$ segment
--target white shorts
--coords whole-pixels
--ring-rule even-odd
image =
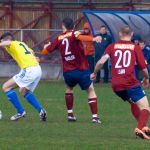
[[[38,64],[38,66],[34,66],[23,69],[16,75],[13,77],[13,78],[18,86],[21,88],[23,88],[24,87],[33,92],[36,87],[38,84],[41,78],[42,74],[41,68]]]

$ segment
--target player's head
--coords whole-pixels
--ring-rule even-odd
[[[142,50],[145,46],[145,42],[141,39],[139,42],[139,46],[141,47]]]
[[[9,41],[7,40],[11,41],[14,40],[14,36],[9,32],[4,33],[0,38],[0,41]]]
[[[84,34],[88,34],[86,35],[91,34],[91,31],[90,26],[88,22],[87,21],[84,25],[84,29],[82,30],[84,30]]]
[[[65,32],[69,30],[72,30],[74,27],[74,23],[72,19],[68,17],[64,18],[62,22],[62,26],[63,32]]]
[[[120,31],[119,33],[120,39],[122,39],[131,40],[133,33],[129,26],[125,25],[127,26],[123,26]]]

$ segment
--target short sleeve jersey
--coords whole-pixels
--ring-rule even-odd
[[[120,41],[110,45],[106,48],[105,54],[108,54],[110,57],[111,62],[112,66],[112,87],[114,91],[117,91],[126,90],[139,85],[139,83],[136,78],[135,75],[134,69],[136,62],[137,64],[141,70],[145,68],[146,68],[146,63],[141,49],[138,45],[134,45],[132,42],[128,41]]]
[[[88,63],[86,57],[84,53],[84,49],[81,41],[76,38],[75,35],[75,31],[68,31],[66,32],[61,34],[56,38],[54,42],[51,43],[46,49],[50,52],[54,51],[55,49],[59,49],[62,58],[63,64],[63,71],[66,72],[71,71],[76,69],[83,70],[87,70],[89,68]]]
[[[5,47],[7,51],[13,58],[17,63],[21,69],[27,68],[28,67],[35,66],[39,64],[34,55],[32,50],[23,42],[17,41],[12,41],[10,45]]]

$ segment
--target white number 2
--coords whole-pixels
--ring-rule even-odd
[[[69,51],[69,42],[67,38],[65,38],[62,40],[62,44],[65,45],[66,45],[65,50],[65,55],[67,55],[71,54],[71,51]]]
[[[127,50],[123,52],[120,50],[116,50],[114,56],[119,56],[117,61],[115,67],[116,68],[128,67],[130,65],[131,59],[131,52],[128,50]],[[123,64],[121,65],[120,63],[123,58]]]

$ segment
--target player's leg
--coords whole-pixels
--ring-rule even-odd
[[[73,87],[76,86],[77,82],[77,79],[76,79],[78,76],[78,70],[72,70],[74,71],[64,72],[63,74],[66,86],[65,97],[67,111],[67,115],[68,121],[76,121],[76,118],[73,113],[73,106],[74,100]]]
[[[87,90],[88,98],[88,102],[92,115],[92,122],[95,123],[101,123],[101,122],[98,117],[98,107],[97,98],[93,85],[93,83],[91,83],[91,84]]]
[[[130,103],[131,111],[132,114],[136,120],[137,121],[138,121],[140,113],[140,110],[136,103],[135,103],[130,100],[127,101]]]
[[[101,123],[98,117],[98,109],[97,98],[93,85],[93,83],[90,79],[90,72],[87,70],[83,71],[81,71],[79,80],[78,82],[82,90],[86,90],[88,95],[88,102],[92,115],[92,122],[99,123]]]
[[[137,125],[137,128],[135,128],[135,133],[137,136],[141,136],[141,137],[146,139],[150,139],[150,137],[146,137],[143,133],[141,133],[142,130],[145,134],[146,132],[146,135],[150,135],[150,130],[147,126],[147,122],[148,124],[150,110],[148,101],[146,96],[144,96],[144,97],[137,101],[136,103],[140,110],[140,113]]]
[[[135,119],[138,121],[139,116],[140,112],[140,110],[135,102],[133,102],[128,94],[127,90],[124,90],[120,91],[114,91],[116,95],[120,97],[122,100],[127,101],[128,101],[131,107],[131,112]]]
[[[22,87],[21,85],[19,91],[29,103],[30,104],[39,112],[40,116],[40,120],[42,121],[46,121],[46,112],[40,104],[37,99],[33,93],[33,92],[38,84],[40,80],[41,76],[42,75],[40,66],[36,66],[34,67],[28,68],[26,75],[22,80]]]
[[[140,137],[146,139],[150,139],[150,137],[147,136],[143,129],[145,128],[143,127],[147,127],[147,124],[149,117],[150,110],[148,101],[144,91],[140,86],[139,86],[132,88],[128,90],[128,94],[132,100],[138,107],[140,111],[137,123],[137,127],[135,129],[135,134]]]
[[[14,90],[14,89],[18,87],[14,79],[12,78],[10,79],[6,82],[4,83],[2,88],[5,93],[7,97],[16,109],[17,110],[17,114],[11,117],[11,120],[16,120],[24,116],[25,116],[26,113],[25,112],[22,106],[16,93]]]
[[[73,109],[74,99],[73,91],[73,87],[71,87],[67,86],[66,88],[65,95],[66,107],[67,109],[68,121],[76,121],[76,118],[73,113]]]

